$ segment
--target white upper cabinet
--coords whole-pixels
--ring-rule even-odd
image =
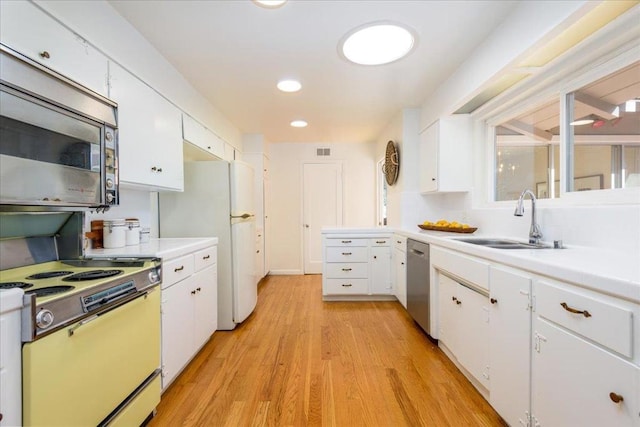
[[[210,130],[195,120],[188,115],[183,113],[182,116],[182,123],[183,139],[188,142],[217,157],[222,159],[225,155],[225,142]]]
[[[181,111],[140,80],[116,64],[110,63],[110,98],[118,103],[120,182],[160,190],[183,190],[183,154],[182,115]]]
[[[472,138],[472,121],[469,115],[455,115],[441,118],[430,126],[420,135],[419,156],[420,175],[419,188],[422,193],[439,192],[461,192],[470,190],[472,179],[471,160]]]
[[[107,79],[108,71],[107,58],[79,36],[66,28],[31,2],[23,1],[1,1],[0,6],[0,40],[7,46],[104,96],[108,95]]]

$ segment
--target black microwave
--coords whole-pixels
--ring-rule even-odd
[[[0,205],[3,210],[36,208],[36,210],[56,208],[63,210],[86,208],[106,209],[119,203],[117,108],[116,103],[0,44]]]

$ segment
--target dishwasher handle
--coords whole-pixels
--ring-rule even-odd
[[[419,256],[423,257],[425,254],[425,253],[414,248],[413,249],[412,247],[411,252],[418,255]]]

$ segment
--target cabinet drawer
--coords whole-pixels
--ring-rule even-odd
[[[489,291],[489,264],[481,260],[452,251],[432,246],[430,252],[431,263],[433,267],[447,272],[457,278]]]
[[[368,262],[367,256],[368,248],[366,247],[326,247],[326,262],[330,263],[337,262],[341,263],[360,262]]]
[[[325,279],[324,293],[325,295],[344,294],[368,294],[368,279],[361,279],[358,278],[354,279]]]
[[[407,238],[405,236],[395,235],[394,235],[392,239],[393,244],[394,248],[398,249],[404,252],[406,252],[406,242]]]
[[[633,334],[632,314],[631,310],[589,297],[561,286],[547,282],[541,281],[536,284],[536,308],[538,315],[596,342],[627,357],[633,357],[633,344],[632,340]]]
[[[163,274],[162,289],[164,289],[181,280],[193,274],[194,270],[194,258],[192,253],[163,263],[162,274]]]
[[[374,238],[369,240],[371,247],[380,246],[390,246],[391,238],[389,237],[386,237],[382,238]]]
[[[194,266],[196,272],[217,263],[217,246],[212,246],[199,251],[194,253]]]
[[[366,247],[368,243],[368,239],[352,238],[327,238],[325,241],[325,246],[346,247],[356,246],[361,247]]]
[[[328,278],[368,278],[368,263],[331,263],[326,265],[326,274]]]

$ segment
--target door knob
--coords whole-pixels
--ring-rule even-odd
[[[309,228],[309,224],[305,224],[305,228]]]

